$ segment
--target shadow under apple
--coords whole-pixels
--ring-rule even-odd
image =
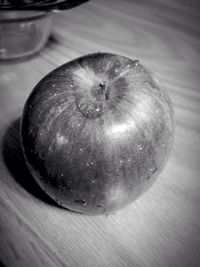
[[[19,184],[27,191],[37,198],[49,204],[57,207],[62,208],[41,189],[33,177],[30,173],[28,169],[24,158],[20,140],[20,117],[13,122],[11,124],[8,128],[5,134],[3,139],[2,150],[3,158],[6,166],[9,171],[14,179]]]

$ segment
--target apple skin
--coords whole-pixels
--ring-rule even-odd
[[[95,53],[78,58],[59,67],[51,72],[38,83],[31,93],[24,107],[21,122],[21,141],[26,162],[29,169],[33,176],[44,191],[59,204],[68,209],[90,215],[107,214],[120,209],[131,203],[153,185],[166,163],[172,147],[174,136],[174,113],[172,103],[167,92],[152,73],[137,60],[133,60],[122,56],[108,53]]]

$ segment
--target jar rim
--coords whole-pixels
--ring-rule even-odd
[[[0,11],[0,23],[10,23],[17,22],[28,21],[37,20],[46,16],[51,15],[49,14],[53,12],[47,11],[32,11],[26,10],[28,11]]]

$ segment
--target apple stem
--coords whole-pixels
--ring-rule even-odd
[[[99,88],[99,92],[101,95],[104,94],[106,86],[106,83],[104,82],[100,82],[99,85],[98,90]]]
[[[97,93],[97,97],[99,100],[102,99],[102,95],[104,97],[105,95],[105,99],[108,100],[108,93],[106,89],[106,82],[100,82],[96,93]]]

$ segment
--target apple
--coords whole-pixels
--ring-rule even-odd
[[[51,72],[38,83],[31,93],[24,107],[21,122],[21,141],[26,162],[31,173],[43,190],[58,203],[67,209],[91,215],[107,214],[120,209],[131,203],[151,187],[167,162],[173,144],[174,132],[174,118],[173,105],[167,92],[153,74],[137,60],[133,60],[122,56],[109,53],[94,53],[78,58],[59,67]]]

